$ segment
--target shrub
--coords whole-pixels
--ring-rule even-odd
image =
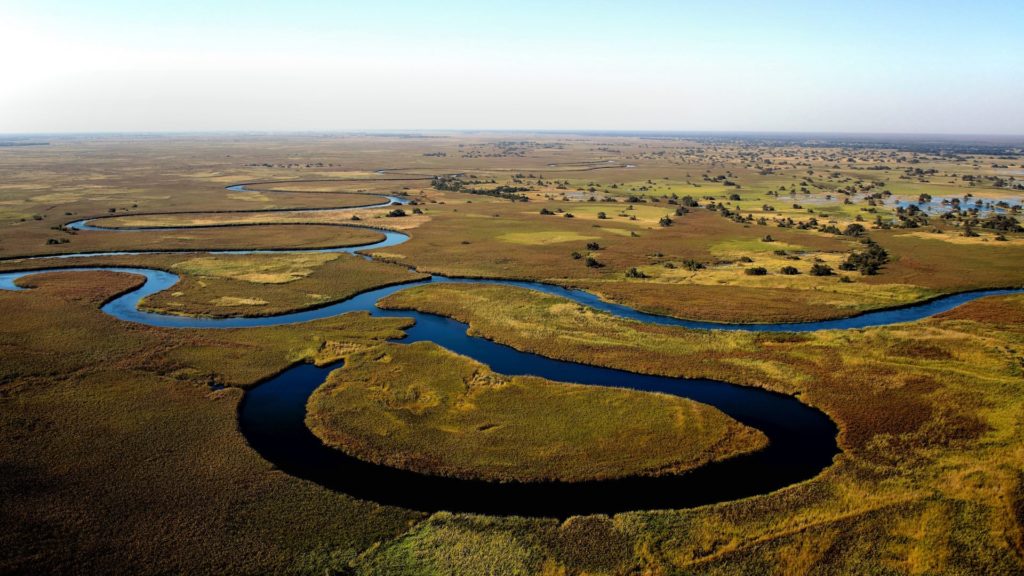
[[[585,262],[587,267],[594,268],[600,268],[605,266],[597,260],[591,256],[587,256]]]
[[[390,211],[386,215],[386,217],[404,217],[408,214],[402,209],[395,209]]]
[[[875,275],[881,267],[889,261],[889,256],[886,250],[870,239],[865,239],[863,242],[866,247],[865,251],[851,253],[844,262],[840,265],[840,269],[848,271],[858,270],[863,275]]]
[[[601,246],[596,242],[587,242],[586,248],[589,250],[600,250]]]
[[[781,268],[780,272],[785,275],[795,275],[799,274],[799,270],[792,266],[785,266]]]
[[[760,276],[767,275],[768,272],[766,268],[762,267],[753,267],[745,269],[745,275]]]
[[[829,266],[825,264],[819,263],[814,263],[809,272],[813,276],[829,276],[833,275],[833,269]]]
[[[866,233],[866,229],[863,225],[856,223],[852,223],[845,228],[843,232],[844,235],[849,236],[858,237],[862,236]]]
[[[648,275],[634,267],[632,267],[624,274],[628,278],[636,278],[640,279],[649,277]]]

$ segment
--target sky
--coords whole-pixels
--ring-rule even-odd
[[[291,131],[404,130],[444,129],[736,131],[968,134],[1024,134],[1024,1],[729,1],[444,1],[226,1],[0,0],[0,132]]]

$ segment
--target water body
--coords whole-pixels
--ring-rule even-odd
[[[268,317],[248,318],[197,318],[145,312],[137,308],[142,298],[174,286],[180,278],[169,272],[138,267],[79,267],[0,273],[0,290],[22,290],[14,282],[24,276],[54,271],[109,270],[141,275],[145,284],[106,303],[101,310],[121,320],[168,328],[217,329],[268,326],[304,322],[354,311],[366,311],[375,316],[408,317],[416,321],[400,342],[430,341],[483,363],[502,374],[538,376],[554,380],[670,394],[712,405],[738,421],[766,433],[769,447],[676,475],[582,482],[498,483],[431,476],[360,461],[323,444],[305,425],[306,400],[341,363],[321,367],[300,363],[247,392],[239,408],[240,429],[254,449],[284,472],[356,497],[423,511],[449,510],[481,513],[563,517],[574,514],[688,507],[766,493],[815,476],[830,464],[838,452],[836,426],[825,414],[791,397],[755,388],[704,379],[658,377],[550,359],[467,335],[467,325],[444,317],[416,312],[377,309],[376,301],[397,291],[428,283],[467,282],[517,286],[567,298],[626,319],[696,329],[790,331],[855,328],[918,320],[983,296],[1013,293],[1022,290],[990,290],[952,295],[915,305],[824,322],[740,325],[690,321],[648,314],[622,305],[604,302],[590,293],[535,282],[452,278],[443,276],[373,290],[325,307]],[[361,246],[318,250],[350,253],[399,244],[409,239],[405,234],[387,231],[383,241]],[[83,230],[105,229],[80,220]],[[101,253],[63,255],[67,258],[87,258]],[[244,254],[272,251],[218,251]]]
[[[1022,203],[1020,198],[1001,198],[957,197],[951,196],[949,197],[934,197],[928,202],[920,202],[912,200],[899,200],[895,202],[896,207],[907,209],[911,206],[915,206],[927,214],[932,215],[939,215],[958,210],[964,212],[973,209],[977,210],[980,215],[999,214],[1006,214],[1011,212],[1010,207],[1020,207]],[[997,205],[1000,201],[1008,204],[1010,208]],[[953,199],[960,200],[958,204],[951,203]]]

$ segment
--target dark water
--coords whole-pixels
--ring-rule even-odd
[[[429,476],[363,462],[322,444],[304,424],[307,398],[341,362],[322,368],[307,364],[297,365],[247,393],[239,410],[240,429],[253,447],[266,459],[287,473],[363,499],[425,511],[447,510],[483,513],[565,517],[572,514],[609,513],[631,510],[682,508],[765,493],[814,476],[830,464],[837,451],[835,426],[825,415],[791,397],[710,380],[657,377],[554,360],[516,350],[465,334],[465,324],[441,317],[413,313],[416,323],[402,342],[427,340],[491,366],[497,372],[512,375],[535,375],[557,380],[678,395],[713,405],[739,421],[763,431],[771,442],[766,449],[702,467],[686,474],[651,478],[640,477],[590,482],[499,483]],[[406,317],[410,313],[387,313]]]
[[[562,517],[574,514],[688,507],[766,493],[815,476],[830,464],[838,451],[835,426],[826,415],[792,397],[711,380],[659,377],[555,360],[523,352],[466,334],[466,325],[450,319],[417,312],[380,310],[374,303],[391,293],[428,282],[470,282],[516,286],[564,297],[623,318],[695,329],[789,331],[855,328],[918,320],[983,296],[1013,293],[1022,290],[988,290],[952,295],[908,307],[874,312],[846,319],[810,323],[738,325],[688,321],[643,313],[622,305],[604,302],[590,293],[532,282],[458,279],[441,276],[373,290],[326,307],[276,316],[255,318],[196,318],[139,311],[139,300],[177,284],[176,274],[144,268],[112,267],[79,267],[0,273],[0,289],[19,290],[14,282],[23,276],[57,270],[109,270],[144,275],[146,284],[107,303],[101,310],[121,320],[171,328],[243,328],[298,323],[360,310],[379,316],[412,317],[416,322],[402,342],[429,341],[479,361],[504,374],[541,376],[553,380],[671,394],[712,405],[742,423],[765,432],[771,442],[766,449],[708,465],[681,475],[586,482],[500,483],[429,476],[364,462],[323,445],[304,424],[307,398],[340,363],[320,368],[307,364],[296,365],[247,392],[239,409],[239,427],[253,448],[284,472],[357,497],[423,511],[441,510]],[[384,231],[385,240],[370,245],[322,250],[348,253],[400,244],[409,238],[401,233]],[[82,230],[103,229],[80,221]],[[251,253],[264,251],[217,251],[221,253]],[[83,258],[99,254],[74,254],[65,256]]]

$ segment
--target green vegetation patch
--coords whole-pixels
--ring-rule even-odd
[[[765,447],[764,434],[736,422],[712,407],[674,396],[620,389],[558,383],[535,377],[507,377],[490,371],[486,366],[424,341],[408,345],[391,344],[355,353],[310,399],[307,421],[316,434],[327,443],[363,459],[427,473],[470,478],[525,481],[554,480],[573,481],[682,472],[716,460]]]
[[[201,276],[225,278],[255,283],[277,284],[289,282],[307,277],[325,263],[338,259],[339,253],[285,253],[281,254],[262,255],[258,258],[239,258],[234,255],[205,255],[185,260],[173,266],[173,270],[194,276]]]

